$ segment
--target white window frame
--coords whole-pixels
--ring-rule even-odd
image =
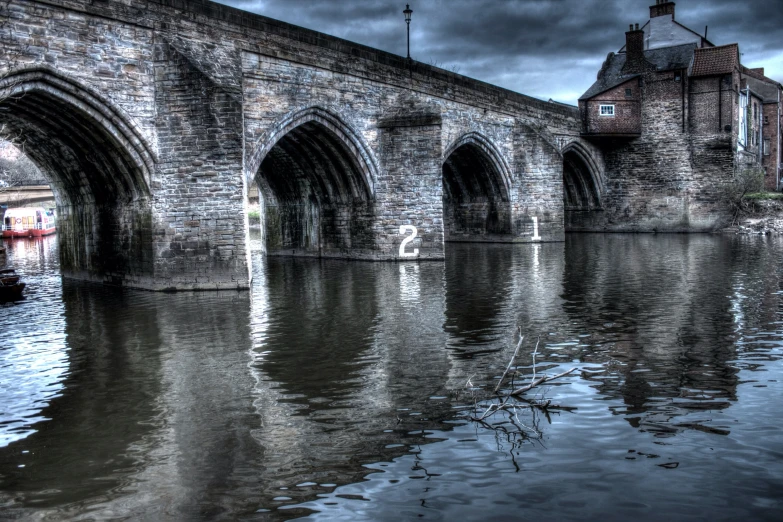
[[[599,115],[605,117],[615,117],[615,104],[600,104],[599,107]]]
[[[740,91],[739,98],[739,121],[738,144],[744,148],[747,146],[747,140],[748,128],[747,116],[748,96],[746,92]]]

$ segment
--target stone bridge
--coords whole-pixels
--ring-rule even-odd
[[[263,204],[262,220],[267,254],[383,260],[443,259],[446,241],[524,242],[561,241],[572,215],[599,210],[604,165],[596,148],[581,139],[578,109],[545,102],[381,51],[204,0],[16,0],[0,3],[0,123],[5,137],[15,139],[50,180],[58,207],[61,268],[66,276],[156,290],[245,288],[250,280],[247,207],[248,185],[257,181]]]

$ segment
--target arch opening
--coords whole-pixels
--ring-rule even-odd
[[[152,232],[148,181],[153,160],[130,125],[126,124],[119,113],[108,105],[93,92],[83,89],[66,78],[44,70],[29,70],[0,79],[0,138],[13,142],[32,160],[51,187],[56,204],[58,241],[63,274],[118,283],[152,273]]]
[[[442,167],[444,236],[446,241],[501,241],[508,238],[512,233],[511,209],[507,176],[503,167],[487,145],[476,139],[466,138],[455,144],[447,155]]]
[[[259,189],[259,203],[261,207],[263,232],[266,251],[268,255],[343,256],[349,249],[356,255],[373,249],[372,218],[372,192],[365,166],[352,143],[348,142],[332,128],[316,118],[308,118],[290,127],[272,146],[261,161],[255,179]]]
[[[594,169],[588,156],[579,147],[571,146],[563,152],[563,200],[565,215],[565,227],[566,231],[590,230],[597,215],[597,212],[603,210],[600,197],[601,191]]]

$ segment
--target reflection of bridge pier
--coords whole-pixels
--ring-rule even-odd
[[[257,497],[262,454],[250,432],[259,425],[252,404],[253,377],[247,367],[250,338],[248,327],[249,295],[234,292],[172,295],[130,291],[65,282],[63,292],[66,373],[56,397],[51,397],[41,415],[49,418],[33,426],[36,432],[0,450],[0,471],[3,492],[13,492],[14,508],[23,512],[28,508],[45,513],[48,506],[60,506],[53,518],[69,518],[70,509],[78,512],[84,505],[72,499],[92,502],[91,513],[99,518],[119,517],[192,520],[224,508],[230,510]]]
[[[254,341],[255,409],[262,423],[253,435],[265,452],[263,466],[268,478],[263,490],[268,498],[281,495],[277,489],[306,481],[344,483],[364,474],[360,464],[389,459],[402,453],[406,448],[384,449],[389,443],[400,442],[400,436],[418,425],[436,422],[414,415],[430,407],[430,395],[421,395],[422,388],[432,395],[444,393],[443,375],[448,371],[448,354],[444,349],[446,336],[439,327],[443,314],[442,263],[368,264],[305,261],[295,262],[270,258],[259,268],[253,294],[253,337]],[[300,494],[292,490],[287,496]]]

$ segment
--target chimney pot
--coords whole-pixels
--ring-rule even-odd
[[[639,31],[637,30],[639,30],[639,25],[637,22],[635,25],[635,30]]]
[[[660,16],[671,15],[673,21],[675,14],[675,3],[671,1],[665,0],[656,0],[656,4],[651,6],[650,7],[650,18],[655,18]]]

